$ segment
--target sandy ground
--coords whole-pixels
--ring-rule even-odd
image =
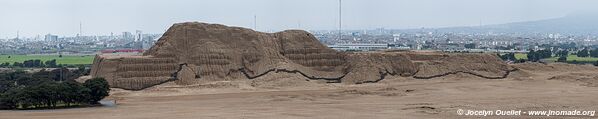
[[[203,118],[333,118],[387,118],[391,119],[404,118],[551,118],[598,118],[586,116],[467,116],[457,114],[457,110],[521,110],[525,111],[536,110],[598,110],[598,70],[590,67],[564,66],[555,66],[551,65],[547,67],[555,67],[562,70],[536,70],[532,68],[523,69],[512,74],[506,79],[485,79],[465,74],[450,75],[445,77],[423,80],[401,77],[395,77],[373,84],[348,85],[344,84],[328,84],[292,78],[292,75],[275,77],[281,80],[272,80],[260,79],[249,81],[208,82],[198,85],[183,87],[168,84],[141,91],[129,91],[114,89],[107,100],[117,100],[117,107],[101,107],[47,110],[5,111],[0,111],[0,119],[30,119],[34,118],[49,119],[107,119],[186,118],[190,119]],[[543,68],[548,66],[540,66],[534,68]]]

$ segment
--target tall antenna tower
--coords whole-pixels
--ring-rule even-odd
[[[257,15],[254,15],[254,30],[257,31]]]
[[[18,41],[19,37],[19,30],[17,30],[16,38]]]
[[[338,39],[341,40],[342,40],[342,0],[339,0],[339,27],[338,34],[339,32],[338,36]]]
[[[480,19],[479,22],[479,27],[482,28],[483,24],[482,23],[482,19]]]
[[[79,36],[83,36],[82,31],[82,22],[80,20],[79,29]]]

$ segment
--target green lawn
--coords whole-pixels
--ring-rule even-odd
[[[516,53],[515,55],[516,59],[527,59],[527,54],[520,53]]]
[[[598,58],[594,57],[578,57],[575,55],[570,55],[567,57],[567,61],[571,61],[575,60],[581,62],[591,62],[598,61]],[[517,59],[527,59],[527,54],[519,53],[515,54],[515,56]],[[559,57],[550,57],[552,58],[543,59],[547,61],[551,61],[556,62]]]
[[[572,61],[574,60],[582,62],[591,62],[598,61],[598,58],[594,57],[578,57],[575,55],[570,55],[567,57],[567,61]],[[546,60],[551,61],[557,61],[558,57],[554,57],[550,58],[546,59]]]
[[[59,57],[58,55],[0,55],[0,63],[2,63],[9,62],[7,63],[22,62],[28,60],[32,60],[39,59],[43,61],[44,62],[48,60],[56,59],[57,63],[60,64],[92,64],[93,60],[95,56],[93,55],[63,55],[63,57]],[[11,56],[10,57],[10,58],[7,57]]]

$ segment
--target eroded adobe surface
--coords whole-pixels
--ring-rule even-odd
[[[397,75],[418,78],[432,78],[457,73],[467,73],[486,78],[501,78],[507,75],[511,69],[493,54],[455,54],[404,52],[368,52],[352,53],[338,52],[329,48],[322,44],[310,33],[299,30],[290,30],[274,33],[264,33],[238,27],[230,27],[222,25],[191,22],[175,24],[165,33],[153,47],[141,56],[124,56],[102,55],[97,56],[92,67],[92,77],[105,77],[112,87],[137,90],[170,81],[183,85],[192,84],[200,80],[226,80],[251,79],[266,75],[277,75],[277,73],[298,73],[310,80],[326,80],[330,82],[357,83],[365,83],[376,82],[383,79],[388,75]]]

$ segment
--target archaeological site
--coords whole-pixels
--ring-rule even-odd
[[[290,30],[274,33],[265,33],[238,27],[231,27],[223,25],[192,22],[175,24],[164,34],[152,48],[140,55],[132,56],[107,54],[103,55],[97,55],[93,63],[91,77],[102,77],[108,80],[111,87],[132,90],[139,90],[172,81],[179,85],[189,85],[201,80],[211,81],[234,80],[248,80],[267,75],[279,75],[283,73],[299,74],[309,81],[318,80],[333,83],[351,84],[374,83],[385,79],[388,75],[406,77],[411,77],[417,79],[427,79],[459,73],[464,73],[487,79],[499,79],[504,78],[516,69],[505,63],[494,54],[472,53],[451,53],[412,51],[343,52],[333,50],[322,44],[310,33],[300,30]]]

